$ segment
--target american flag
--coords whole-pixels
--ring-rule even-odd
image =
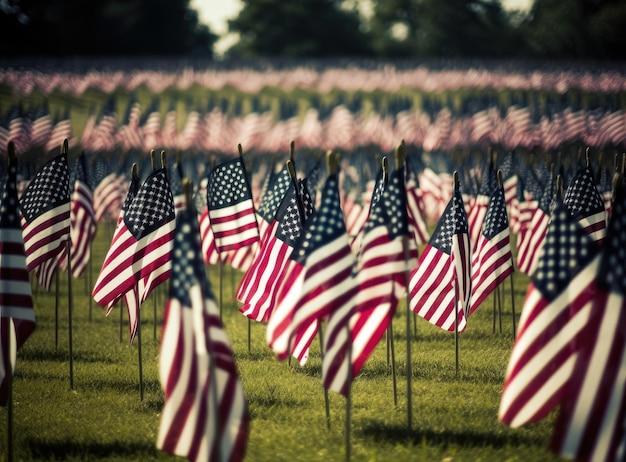
[[[126,123],[120,127],[117,135],[118,141],[124,149],[128,150],[141,148],[143,144],[142,134],[139,126],[140,106],[138,102],[132,99],[128,102],[124,119]]]
[[[537,266],[541,253],[550,220],[550,213],[554,197],[555,181],[550,180],[541,198],[537,203],[538,205],[526,230],[520,240],[517,257],[518,267],[521,272],[529,275],[533,274]]]
[[[44,146],[48,140],[53,128],[52,121],[47,109],[47,105],[45,105],[34,112],[30,135],[31,139],[31,146]]]
[[[306,216],[301,216],[305,211],[300,211],[299,199],[297,195],[296,187],[292,184],[289,188],[276,214],[275,221],[276,231],[270,234],[261,247],[252,266],[257,266],[258,270],[246,297],[240,301],[244,302],[240,309],[241,313],[253,320],[264,322],[268,321],[274,305],[285,266],[289,264],[289,258],[301,233]]]
[[[202,254],[206,264],[215,264],[219,262],[219,252],[218,254],[213,232],[210,223],[207,201],[207,190],[208,178],[204,178],[200,183],[195,196],[195,200],[196,210],[199,212],[198,219],[200,230]]]
[[[472,259],[472,293],[469,314],[473,314],[484,300],[492,293],[494,289],[513,273],[513,264],[510,243],[510,235],[506,209],[504,190],[500,187],[496,187],[492,193],[477,247]]]
[[[350,248],[339,200],[338,175],[331,175],[327,180],[322,193],[321,208],[311,216],[290,258],[288,270],[284,273],[277,305],[269,319],[266,336],[268,344],[280,359],[286,359],[290,353],[302,364],[306,359],[310,344],[318,331],[318,322],[334,311],[341,310],[343,305],[352,299],[355,285],[351,274],[354,261]]]
[[[92,135],[88,141],[88,147],[96,151],[112,151],[115,146],[116,142],[117,117],[115,107],[115,100],[112,96],[103,106],[99,121],[95,126]]]
[[[126,303],[129,322],[129,342],[132,343],[137,332],[138,324],[138,313],[140,306],[137,286],[135,285],[132,289],[124,294],[124,299]],[[140,189],[140,180],[133,170],[133,173],[127,194],[123,205],[120,211],[117,222],[117,226],[120,226],[123,220],[125,210],[129,209],[130,205]],[[108,305],[106,313],[107,317],[111,313],[117,300],[113,300]]]
[[[597,247],[567,210],[561,201],[557,200],[545,241],[545,246],[536,271],[531,280],[522,312],[516,340],[507,369],[499,411],[499,419],[505,424],[515,428],[530,422],[534,422],[544,417],[565,398],[565,391],[575,366],[577,355],[575,345],[591,315],[595,281],[600,259],[597,253]]]
[[[606,213],[603,201],[597,189],[593,175],[589,168],[584,168],[578,172],[571,182],[566,192],[564,201],[569,210],[593,240],[601,243],[604,239],[606,232]]]
[[[7,405],[9,387],[16,360],[16,353],[32,333],[35,327],[35,314],[33,308],[31,289],[26,264],[24,246],[19,218],[16,179],[16,164],[10,160],[5,190],[0,203],[0,240],[1,244],[0,257],[0,405]]]
[[[71,230],[70,234],[71,242],[71,265],[73,276],[77,278],[82,274],[91,257],[91,252],[90,245],[95,235],[96,229],[96,224],[92,193],[89,176],[87,171],[86,160],[84,153],[82,153],[77,160],[75,181],[73,193],[71,197],[71,212],[70,216]]]
[[[29,119],[20,106],[15,106],[10,112],[9,118],[8,135],[8,139],[14,142],[16,151],[21,153],[25,151],[30,147],[31,131],[31,124]]]
[[[408,237],[408,216],[406,202],[404,179],[404,166],[392,171],[386,185],[381,171],[378,176],[378,180],[373,193],[368,219],[364,229],[362,242],[357,261],[356,276],[359,287],[355,302],[355,313],[350,322],[352,350],[353,377],[358,374],[382,337],[392,319],[398,302],[397,298],[405,284],[405,275],[406,265],[402,241]]]
[[[200,252],[200,243],[195,213],[190,206],[178,215],[174,242],[170,296],[166,306],[159,360],[160,380],[165,400],[161,416],[157,447],[163,451],[197,461],[217,460],[240,461],[244,459],[249,430],[249,419],[248,407],[238,375],[233,353],[219,316],[219,312],[204,271],[204,267]]]
[[[72,130],[70,114],[69,109],[66,109],[63,114],[54,126],[51,132],[45,147],[46,151],[49,151],[58,148],[63,142],[66,139],[70,140],[70,145],[72,138]]]
[[[491,194],[495,187],[495,174],[492,163],[484,173],[477,196],[471,206],[468,215],[468,222],[470,241],[472,251],[476,250],[481,232]]]
[[[254,260],[244,275],[240,283],[237,293],[237,299],[242,302],[248,298],[248,294],[253,290],[253,285],[255,284],[264,268],[262,264],[263,260],[258,257],[262,249],[266,246],[267,242],[273,238],[277,228],[276,218],[276,214],[288,190],[292,183],[288,170],[285,168],[271,179],[271,183],[263,197],[258,212],[260,218],[259,229],[260,240],[259,243],[259,251],[256,255]]]
[[[146,150],[154,149],[158,147],[161,141],[161,119],[159,105],[160,107],[160,102],[155,99],[149,106],[142,124],[143,140],[143,148]]]
[[[171,250],[174,237],[175,217],[173,199],[165,169],[157,169],[150,174],[125,212],[123,219],[116,228],[113,239],[92,293],[96,302],[104,306],[108,306],[138,285],[139,302],[144,302],[151,290],[169,278],[171,270]]]
[[[556,421],[552,447],[561,457],[579,460],[618,460],[624,453],[624,418],[626,410],[625,394],[626,390],[626,342],[626,252],[626,195],[622,184],[618,189],[615,205],[616,212],[610,223],[599,268],[596,293],[586,331],[580,337],[580,349],[566,398],[562,403],[560,416]]]
[[[469,240],[467,219],[460,190],[457,186],[428,244],[419,259],[417,268],[412,271],[409,285],[411,309],[425,319],[444,330],[455,331],[455,309],[458,314],[458,332],[463,331],[466,325],[466,314],[471,296],[471,276],[470,271],[471,255]]]
[[[429,237],[426,223],[424,219],[421,192],[416,178],[411,178],[406,183],[406,187],[408,214],[409,226],[413,236],[415,245],[419,246],[426,243]]]
[[[94,199],[95,215],[96,220],[99,222],[112,213],[120,206],[123,200],[124,183],[125,179],[116,173],[110,173],[101,179],[95,188],[93,195]]]
[[[56,258],[65,248],[70,231],[70,204],[69,181],[67,154],[63,153],[48,161],[36,174],[26,189],[20,200],[20,208],[22,215],[22,222],[27,268],[29,272],[34,270],[46,261]]]
[[[227,252],[250,246],[259,240],[259,234],[251,192],[246,174],[243,158],[239,157],[216,166],[210,174],[208,188],[208,205],[210,222],[215,237],[218,253]]]

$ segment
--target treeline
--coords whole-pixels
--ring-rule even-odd
[[[243,7],[238,16],[229,22],[229,30],[240,38],[226,53],[227,57],[240,58],[274,57],[299,58],[359,57],[364,58],[419,58],[442,57],[583,59],[612,60],[626,58],[626,2],[619,0],[535,0],[528,11],[507,11],[498,0],[243,0]],[[7,56],[24,55],[192,55],[210,57],[217,37],[200,21],[187,0],[90,0],[7,0],[0,3],[0,52]]]

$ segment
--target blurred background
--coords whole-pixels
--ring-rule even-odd
[[[617,0],[302,0],[295,2],[275,0],[0,0],[0,53],[4,56],[116,56],[157,55],[223,59],[234,58],[316,58],[347,57],[397,59],[418,58],[511,58],[615,60],[626,57],[626,2]]]

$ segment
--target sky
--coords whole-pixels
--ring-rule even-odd
[[[241,0],[192,0],[191,4],[198,12],[201,21],[209,26],[213,32],[217,34],[219,38],[215,46],[216,54],[221,55],[232,45],[237,42],[237,34],[227,34],[227,20],[236,17],[243,5]],[[508,9],[528,10],[532,4],[532,0],[502,0],[504,7]],[[360,8],[361,12],[365,13],[372,10],[366,6],[365,8]],[[367,0],[362,1],[367,4]]]

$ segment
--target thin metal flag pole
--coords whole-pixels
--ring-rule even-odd
[[[137,312],[137,329],[138,361],[139,383],[139,387],[140,401],[143,401],[144,396],[143,377],[143,372],[142,349],[142,338],[141,333],[142,329],[141,320],[141,308]]]
[[[218,278],[219,276],[219,311],[220,321],[222,321],[223,315],[223,270],[224,264],[221,255],[219,257]]]
[[[67,257],[68,297],[68,335],[69,369],[69,386],[72,391],[74,388],[74,375],[73,352],[73,304],[72,281],[71,247],[71,228],[68,234],[68,238],[66,243]],[[63,152],[67,155],[69,151],[69,144],[66,138],[63,143]]]
[[[347,350],[347,393],[346,398],[345,421],[344,435],[345,441],[345,460],[350,462],[351,456],[351,432],[352,410],[352,397],[351,393],[352,371],[352,344],[349,323],[347,323],[346,326],[348,347]]]
[[[496,287],[496,291],[498,308],[499,331],[500,334],[502,334],[502,300],[501,293],[503,289],[500,285]]]
[[[516,318],[515,299],[514,278],[514,273],[511,273],[510,278],[511,297],[512,313],[512,318],[513,336],[514,340],[516,337]]]
[[[7,327],[9,339],[8,344],[8,358],[9,360],[7,364],[8,399],[7,404],[7,461],[12,462],[14,457],[13,452],[13,374],[13,370],[11,358],[13,353],[12,348],[13,338],[13,322],[11,318],[7,318]]]
[[[121,303],[118,304],[120,313],[119,320],[119,340],[121,344],[123,340],[123,307]]]
[[[410,306],[409,281],[410,280],[409,267],[409,251],[408,236],[403,234],[402,239],[403,255],[405,267],[404,273],[405,277],[406,295],[406,381],[407,406],[407,429],[409,433],[412,428],[412,350],[411,327],[411,317],[413,317],[413,326],[416,331],[416,320],[411,311]],[[399,169],[405,167],[405,157],[406,153],[404,139],[400,145],[396,152],[396,167]],[[402,188],[406,196],[405,187],[403,183]]]
[[[93,239],[90,243],[90,253],[89,258],[86,278],[87,284],[87,289],[86,291],[89,303],[89,320],[91,323],[92,319],[93,305],[93,301],[90,293],[92,282],[92,272],[93,250]]]
[[[459,329],[458,308],[459,302],[456,293],[457,292],[455,289],[455,300],[454,304],[455,316],[455,337],[454,335],[455,341],[455,373],[457,377],[459,373]],[[453,175],[453,180],[455,191],[458,186],[458,173],[455,171]]]
[[[330,413],[330,405],[328,393],[327,388],[323,387],[324,392],[325,412],[327,429],[330,430],[331,426]],[[323,337],[323,330],[320,322],[318,332],[319,336],[320,354],[320,358],[323,365],[324,358]]]
[[[153,304],[153,340],[156,340],[157,336],[156,334],[157,330],[157,311],[159,291],[159,287],[158,287],[154,289]]]
[[[59,273],[58,268],[55,268],[55,326],[55,350],[58,350],[59,330]]]

